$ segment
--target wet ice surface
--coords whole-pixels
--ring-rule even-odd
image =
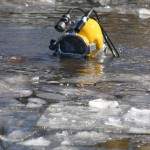
[[[150,91],[150,86],[149,65],[150,61],[149,46],[149,10],[146,3],[132,10],[130,5],[126,11],[126,6],[107,6],[95,8],[100,12],[101,21],[110,35],[116,46],[119,50],[121,56],[118,60],[113,58],[108,54],[99,60],[95,59],[88,60],[66,59],[61,59],[52,57],[52,53],[48,50],[49,41],[51,37],[55,38],[59,35],[48,24],[54,24],[55,18],[66,10],[60,8],[57,11],[52,8],[52,14],[46,13],[49,12],[48,6],[36,4],[37,9],[33,9],[35,4],[32,5],[30,0],[25,3],[21,1],[19,5],[4,1],[6,7],[2,8],[2,12],[8,10],[5,8],[12,7],[7,12],[16,10],[16,13],[8,14],[2,13],[0,27],[0,122],[0,149],[40,149],[65,150],[67,149],[76,150],[117,149],[146,150],[150,149]],[[38,9],[46,14],[40,13],[34,14]],[[122,14],[118,13],[122,10]],[[24,10],[25,14],[21,13]]]

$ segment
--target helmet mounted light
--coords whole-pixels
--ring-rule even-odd
[[[55,28],[58,32],[62,32],[65,31],[65,30],[69,24],[70,20],[70,13],[66,13],[62,15],[62,16],[57,23],[56,22]]]
[[[72,57],[83,58],[88,56],[89,57],[95,57],[105,50],[107,45],[115,57],[119,57],[119,54],[105,31],[101,25],[97,14],[95,10],[91,10],[86,12],[79,8],[73,8],[69,10],[68,11],[68,12],[62,15],[62,16],[57,23],[56,22],[55,29],[59,32],[63,32],[65,33],[56,40],[51,39],[50,43],[50,47],[49,45],[50,50],[53,50],[56,55],[63,57]],[[80,19],[72,20],[71,19],[70,15],[74,9],[77,9],[83,12],[84,12],[84,14]],[[91,17],[91,15],[94,11],[96,18]]]

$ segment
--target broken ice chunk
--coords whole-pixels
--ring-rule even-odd
[[[124,117],[126,121],[138,123],[142,125],[145,124],[143,125],[148,125],[150,128],[150,110],[148,109],[138,109],[134,107],[132,107],[125,115]]]
[[[41,104],[43,104],[41,105],[48,103],[44,100],[39,98],[29,98],[28,101],[32,103]]]
[[[25,141],[17,143],[21,145],[32,146],[48,146],[52,143],[51,142],[42,137],[37,138],[32,139]]]
[[[141,8],[140,10],[139,8],[139,17],[143,19],[147,19],[150,18],[150,10],[145,8]]]
[[[28,108],[37,108],[42,107],[45,103],[46,105],[46,101],[39,98],[29,98],[28,101],[29,101],[27,105],[25,106]]]
[[[21,98],[22,97],[28,97],[32,95],[33,91],[29,90],[22,90],[19,92]]]
[[[97,99],[89,101],[89,105],[90,107],[101,108],[114,108],[119,106],[118,102],[116,101],[109,101],[101,99]]]

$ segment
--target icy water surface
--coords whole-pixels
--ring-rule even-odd
[[[34,1],[29,0],[23,1],[8,1],[3,0],[0,4],[0,150],[21,150],[19,149],[29,150],[34,149],[39,150],[43,149],[52,150],[125,150],[150,150],[150,57],[150,32],[150,13],[148,1],[131,1],[128,5],[127,1],[100,1],[101,4],[96,1],[82,1],[74,3],[74,1],[63,3],[60,1],[52,1],[48,0]],[[94,7],[98,12],[103,26],[110,36],[120,54],[120,58],[112,58],[111,54],[107,54],[98,59],[62,59],[52,56],[52,52],[48,48],[49,42],[51,38],[56,38],[60,35],[54,30],[53,26],[56,21],[71,5],[81,6],[87,8]]]

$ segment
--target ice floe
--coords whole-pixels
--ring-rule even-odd
[[[39,98],[29,98],[28,101],[32,103],[41,104],[43,104],[41,105],[48,103],[44,100]]]
[[[40,118],[37,123],[37,126],[43,126],[46,128],[65,129],[77,129],[84,130],[86,127],[86,130],[95,129],[99,129],[103,128],[104,122],[105,119],[110,115],[116,115],[122,111],[118,108],[114,108],[109,110],[107,109],[92,109],[91,107],[83,106],[76,106],[67,105],[67,103],[62,103],[58,104],[54,104],[49,106],[45,112]]]
[[[58,93],[49,93],[45,92],[47,93],[42,92],[42,93],[37,94],[37,97],[51,101],[52,100],[61,101],[66,100],[66,96],[62,94]]]
[[[109,125],[122,128],[123,126],[121,119],[122,118],[116,117],[108,117],[108,121],[105,121],[105,125]]]
[[[91,107],[102,108],[114,108],[119,106],[118,102],[116,101],[109,101],[101,99],[95,99],[97,100],[93,100],[89,102],[89,106]]]
[[[39,108],[43,106],[42,104],[33,103],[29,102],[26,106],[28,108]]]
[[[71,147],[65,146],[61,146],[59,147],[54,148],[51,150],[79,150],[79,148]]]
[[[143,134],[150,134],[150,127],[149,129],[145,127],[142,128],[138,127],[131,127],[128,131],[128,133],[132,133]]]
[[[28,132],[29,131],[24,131],[19,129],[17,130],[15,130],[11,132],[11,130],[9,134],[8,132],[8,135],[0,135],[0,139],[4,141],[15,142],[16,142],[24,141],[24,139],[28,138],[33,134]]]
[[[88,103],[90,103],[89,107],[85,106],[73,106],[69,105],[66,103],[62,103],[50,105],[44,113],[39,119],[37,123],[37,126],[41,126],[46,128],[55,129],[69,129],[82,130],[86,129],[88,131],[92,129],[101,131],[102,130],[108,130],[112,132],[124,131],[129,132],[132,130],[136,132],[137,131],[133,129],[139,128],[138,127],[144,130],[148,130],[149,132],[150,126],[150,110],[146,109],[143,109],[131,108],[128,106],[117,105],[119,104],[115,102],[115,105],[108,104],[107,103],[108,101],[100,99],[101,100],[93,100]],[[104,101],[107,105],[103,105],[106,107],[101,107],[101,103],[102,105]]]
[[[139,10],[139,17],[143,19],[147,19],[150,18],[150,9],[142,8],[140,9]]]
[[[145,95],[142,95],[134,96],[127,100],[129,101],[137,104],[138,103],[143,103],[150,104],[150,95],[149,94]]]
[[[134,107],[133,107],[124,115],[125,121],[127,121],[137,123],[143,126],[144,125],[148,125],[150,128],[150,110],[148,109],[138,109]]]
[[[19,93],[19,97],[28,97],[32,95],[33,91],[29,90],[20,90]]]
[[[13,131],[10,133],[9,133],[7,137],[8,139],[12,139],[18,141],[22,140],[26,137],[28,137],[26,136],[31,134],[29,132],[27,133],[22,130],[15,130]]]
[[[69,139],[66,139],[62,141],[61,144],[62,145],[71,145],[71,143]]]
[[[45,104],[48,103],[44,100],[39,98],[29,98],[28,101],[29,101],[27,105],[25,106],[28,108],[36,108],[41,107]]]
[[[14,76],[1,78],[3,79],[0,82],[0,95],[1,93],[0,97],[7,97],[16,98],[23,97],[27,97],[31,95],[32,95],[33,91],[31,89],[31,84],[29,78],[27,76],[19,75],[18,76],[16,75]]]
[[[35,138],[21,142],[17,143],[21,145],[32,146],[49,146],[51,143],[51,141],[49,141],[46,139],[42,137],[38,137],[40,138]]]
[[[33,84],[38,84],[39,82],[39,76],[36,76],[31,79],[31,80]]]

